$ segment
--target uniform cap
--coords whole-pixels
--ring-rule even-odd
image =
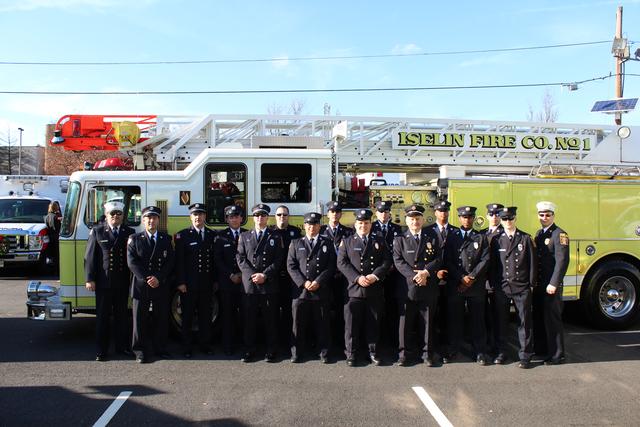
[[[371,219],[373,214],[371,210],[369,209],[359,209],[354,212],[357,221],[362,221],[369,220]]]
[[[457,210],[458,216],[475,216],[477,208],[473,206],[462,206],[457,208]]]
[[[378,212],[382,212],[389,211],[391,210],[392,202],[390,201],[379,201],[375,203],[375,207]]]
[[[255,205],[252,209],[252,215],[260,214],[264,214],[269,215],[270,211],[270,207],[268,205],[260,203],[260,204]]]
[[[331,211],[332,210],[338,212],[342,211],[342,203],[338,201],[330,201],[326,204],[327,210]]]
[[[236,205],[232,205],[225,207],[224,212],[225,216],[243,215],[243,211],[242,208]]]
[[[405,208],[405,212],[406,216],[412,217],[413,216],[422,216],[425,210],[425,208],[419,205],[414,204]]]
[[[449,211],[450,209],[451,203],[447,201],[439,201],[441,202],[437,202],[434,206],[434,210],[445,211]]]
[[[487,213],[495,214],[497,213],[504,208],[504,205],[497,203],[490,203],[486,205],[487,211]]]
[[[304,214],[304,223],[307,224],[320,224],[320,220],[322,216],[320,213],[314,212],[309,212]]]
[[[122,202],[118,201],[110,201],[104,204],[104,212],[107,214],[116,211],[123,212],[124,210],[124,205]]]
[[[201,212],[202,213],[206,213],[206,209],[205,204],[201,203],[195,203],[189,206],[189,210],[190,214],[193,213]]]
[[[142,211],[142,217],[154,215],[159,216],[161,215],[161,209],[155,206],[147,206],[149,207],[145,207]]]
[[[536,207],[538,212],[542,212],[546,211],[555,212],[556,208],[555,204],[549,201],[541,201],[536,204]]]
[[[517,207],[513,206],[511,207],[504,207],[500,210],[499,214],[501,218],[514,217],[516,216]]]

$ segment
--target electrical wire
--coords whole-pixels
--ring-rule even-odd
[[[167,65],[190,64],[214,64],[237,63],[250,63],[308,61],[339,60],[366,59],[389,58],[401,57],[440,56],[485,53],[511,52],[584,46],[611,43],[610,39],[603,41],[596,41],[560,44],[504,48],[469,50],[424,52],[385,54],[356,55],[316,56],[302,57],[280,58],[228,59],[214,60],[213,59],[195,60],[187,60],[137,61],[120,61],[90,62],[82,61],[78,62],[54,61],[40,61],[36,62],[18,61],[0,61],[0,65],[43,66],[115,66],[138,65]],[[628,43],[633,44],[633,40]]]
[[[512,88],[535,87],[565,86],[582,84],[599,80],[604,80],[615,76],[610,74],[603,76],[597,77],[580,81],[566,82],[531,83],[515,84],[472,85],[464,86],[441,86],[374,88],[348,88],[326,89],[277,89],[255,90],[186,90],[164,91],[18,91],[0,90],[0,94],[39,95],[189,95],[212,94],[264,94],[287,93],[321,93],[352,92],[390,92],[413,91],[458,90],[491,89],[507,89]]]

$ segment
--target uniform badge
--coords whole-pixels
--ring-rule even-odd
[[[431,242],[427,242],[426,246],[427,248],[427,249],[431,250],[432,248],[432,244]]]
[[[322,246],[322,250],[324,254],[325,253],[327,252],[327,248],[326,246]]]
[[[167,250],[163,251],[163,257],[166,258],[167,256]]]
[[[178,232],[175,236],[175,239],[178,240],[181,238],[180,232],[179,234]]]
[[[272,239],[269,240],[270,246],[272,246],[272,248],[275,244],[274,240]]]
[[[560,233],[559,238],[560,244],[565,246],[568,245],[569,245],[569,237],[567,233]]]
[[[290,236],[293,237],[294,235],[294,231],[290,231]]]
[[[479,246],[478,242],[474,242],[474,243],[473,245],[476,250],[480,247]]]
[[[374,245],[376,250],[380,249],[379,248],[379,246],[378,242],[374,242],[376,243]]]
[[[517,247],[519,251],[522,251],[524,247],[523,246],[520,242]]]
[[[545,246],[546,245],[549,245],[550,241],[551,241],[550,238],[546,238],[544,241]]]

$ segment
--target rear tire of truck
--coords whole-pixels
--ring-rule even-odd
[[[629,327],[637,319],[640,309],[640,270],[630,263],[621,260],[607,262],[597,268],[589,280],[586,288],[581,296],[583,312],[590,323],[594,326],[601,329],[617,330]]]
[[[172,334],[177,337],[181,337],[182,317],[181,305],[180,300],[181,292],[176,289],[171,296],[170,303],[170,329]],[[218,298],[214,292],[212,300],[212,318],[211,320],[213,326],[219,314],[219,309]],[[195,333],[198,329],[197,313],[194,317],[192,329]]]

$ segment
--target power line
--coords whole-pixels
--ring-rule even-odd
[[[190,95],[213,94],[265,94],[288,93],[320,93],[353,92],[382,92],[456,90],[491,89],[501,89],[531,87],[565,86],[581,84],[598,80],[604,80],[614,76],[610,74],[605,76],[597,77],[580,81],[568,82],[558,82],[536,83],[482,85],[468,86],[444,86],[410,87],[372,88],[348,88],[326,89],[278,89],[256,90],[189,90],[167,91],[16,91],[0,90],[0,94],[39,95]]]
[[[57,66],[112,66],[135,65],[167,65],[190,64],[213,64],[236,63],[257,63],[272,62],[305,61],[339,60],[389,58],[400,57],[417,57],[454,55],[484,53],[491,53],[521,51],[572,47],[594,45],[607,43],[611,43],[610,39],[605,41],[596,41],[573,43],[505,48],[470,50],[424,52],[385,54],[357,55],[315,56],[302,57],[282,58],[226,59],[216,60],[209,59],[201,60],[187,60],[139,61],[99,62],[57,62],[53,61],[39,62],[9,61],[0,61],[0,65]],[[631,40],[629,43],[634,44]]]

